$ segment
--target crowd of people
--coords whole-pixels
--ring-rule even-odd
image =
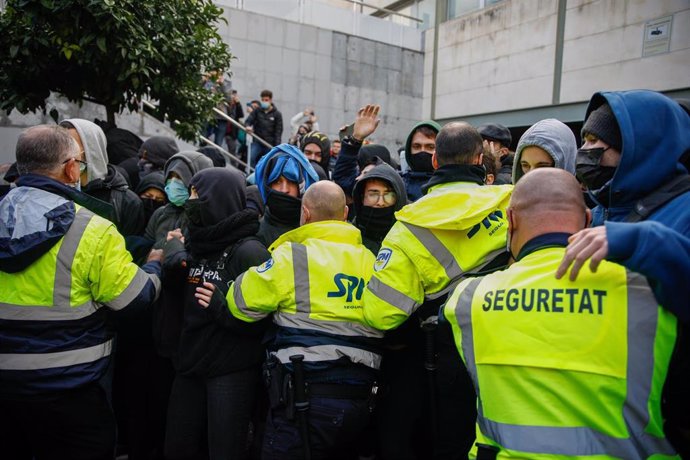
[[[220,118],[203,133],[256,168],[249,176],[212,147],[180,152],[173,138],[155,136],[145,140],[107,123],[76,119],[28,128],[18,138],[15,164],[5,167],[0,209],[0,457],[15,459],[210,459],[336,459],[677,458],[690,455],[690,330],[690,109],[688,103],[645,90],[594,93],[584,118],[580,147],[573,131],[556,118],[537,121],[514,143],[509,129],[499,124],[438,123],[429,119],[413,126],[400,153],[372,141],[380,122],[378,104],[365,105],[336,140],[321,132],[313,108],[291,117],[292,137],[282,144],[283,119],[267,89],[244,110],[235,91],[222,109],[247,126],[246,132]],[[274,147],[258,142],[245,143],[255,134]],[[215,82],[209,91],[226,91]]]

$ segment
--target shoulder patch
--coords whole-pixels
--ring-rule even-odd
[[[378,272],[379,271],[384,269],[388,263],[390,259],[392,254],[392,250],[388,248],[384,248],[379,251],[374,266],[374,271]]]
[[[274,264],[274,262],[272,258],[270,258],[267,260],[257,268],[257,272],[259,273],[263,273],[270,269]]]

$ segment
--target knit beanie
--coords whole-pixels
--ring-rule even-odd
[[[588,134],[592,134],[613,148],[620,152],[622,148],[622,139],[620,130],[616,119],[609,105],[603,104],[595,110],[591,112],[588,118],[585,122],[581,131],[581,135],[583,138]]]
[[[322,158],[328,156],[330,152],[330,141],[327,135],[317,131],[311,131],[303,136],[300,142],[302,152],[306,146],[310,144],[316,144],[321,150],[321,154]]]

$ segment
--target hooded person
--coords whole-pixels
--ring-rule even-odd
[[[131,189],[136,189],[139,182],[139,166],[138,168],[139,157],[138,153],[143,141],[140,137],[128,130],[116,127],[113,123],[96,119],[95,123],[105,132],[107,143],[108,162],[116,167],[125,177]]]
[[[220,167],[224,168],[226,166],[226,162],[225,158],[221,152],[216,147],[210,146],[206,146],[198,149],[197,151],[205,155],[212,160],[214,167]]]
[[[153,247],[162,248],[168,232],[178,228],[184,230],[186,226],[186,219],[184,215],[184,204],[189,197],[189,184],[193,175],[202,170],[213,167],[212,161],[201,153],[193,151],[183,151],[172,156],[166,163],[164,169],[165,185],[164,189],[169,203],[154,212],[146,226],[145,237],[155,242]]]
[[[645,274],[651,282],[660,304],[679,317],[678,340],[662,395],[666,434],[677,447],[683,459],[690,455],[687,432],[690,432],[690,394],[687,390],[687,382],[690,377],[688,318],[688,299],[681,289],[663,290],[663,283],[656,283],[654,279],[677,279],[676,285],[684,285],[690,270],[690,259],[682,253],[690,247],[690,176],[681,162],[684,154],[690,150],[690,117],[677,102],[657,92],[645,90],[595,93],[590,100],[582,130],[583,143],[577,155],[577,176],[598,204],[592,211],[593,226],[603,226],[607,246],[606,259],[619,263],[636,272]]]
[[[165,256],[164,273],[183,286],[182,302],[176,304],[182,319],[180,329],[168,331],[179,344],[175,379],[170,397],[165,450],[168,458],[189,458],[205,454],[206,445],[196,440],[208,439],[208,455],[212,458],[244,458],[247,434],[264,353],[261,341],[267,321],[249,324],[235,318],[219,303],[207,311],[198,305],[195,296],[195,288],[205,281],[214,283],[220,294],[225,295],[231,282],[250,267],[260,265],[271,257],[265,247],[255,236],[259,228],[259,215],[256,210],[247,207],[245,179],[240,171],[222,168],[209,168],[196,173],[190,180],[191,196],[184,206],[188,224],[184,242],[177,236],[169,235],[164,250]]]
[[[318,176],[311,164],[300,150],[290,144],[280,144],[263,156],[257,165],[255,173],[255,180],[265,206],[264,215],[262,219],[258,236],[268,248],[280,235],[299,226],[301,207],[301,198],[304,192],[314,183],[318,181]]]
[[[575,176],[575,165],[577,153],[577,141],[572,131],[568,126],[556,119],[545,119],[534,124],[521,136],[515,153],[512,174],[512,183],[516,184],[523,175],[534,169],[542,167],[553,167],[565,170]]]
[[[163,171],[166,163],[171,157],[180,151],[174,139],[163,136],[152,136],[143,143],[139,150],[139,172],[141,178],[148,174],[155,171]]]
[[[353,190],[354,225],[361,230],[364,245],[375,254],[378,254],[382,241],[395,222],[395,213],[407,204],[407,196],[404,183],[399,174],[388,164],[382,163],[369,170],[358,179]]]
[[[340,154],[333,173],[333,181],[340,185],[348,197],[352,197],[355,183],[363,174],[375,166],[382,164],[387,164],[393,167],[389,150],[384,145],[378,144],[366,144],[354,142],[351,137],[346,137],[341,150],[342,154],[342,160]]]
[[[144,230],[145,221],[143,204],[137,195],[130,189],[124,176],[108,163],[107,146],[106,136],[101,128],[93,122],[82,119],[66,119],[59,124],[67,129],[78,144],[86,166],[77,188],[94,198],[111,205],[113,209],[113,220],[119,232],[125,236],[138,235]]]
[[[167,197],[165,193],[165,180],[163,174],[160,172],[154,172],[146,176],[140,181],[136,191],[143,203],[145,214],[145,221],[147,224],[156,210],[167,203]]]
[[[402,175],[406,188],[409,200],[413,202],[422,197],[425,192],[421,189],[429,180],[433,174],[434,170],[432,162],[432,157],[435,151],[435,139],[441,127],[438,123],[432,120],[423,121],[414,126],[407,139],[405,145],[405,160],[410,169]]]
[[[302,137],[300,144],[300,150],[302,150],[309,161],[314,165],[318,165],[321,170],[314,168],[317,172],[321,180],[329,180],[330,148],[330,140],[326,134],[316,131],[311,131]],[[325,173],[325,176],[322,176],[321,171]]]

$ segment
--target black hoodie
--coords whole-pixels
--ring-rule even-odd
[[[221,375],[259,365],[263,357],[262,336],[268,321],[250,324],[234,318],[229,311],[225,302],[212,302],[209,308],[201,308],[195,296],[195,290],[204,280],[216,285],[218,294],[224,297],[231,282],[250,267],[259,265],[270,257],[268,251],[254,236],[259,229],[258,213],[253,209],[246,209],[245,178],[239,171],[219,168],[211,168],[200,171],[191,179],[190,184],[197,192],[200,198],[188,200],[184,207],[188,222],[188,230],[184,245],[175,238],[165,245],[165,274],[169,281],[174,280],[184,286],[180,330],[168,329],[167,334],[179,335],[177,369],[180,374],[208,377]]]
[[[83,187],[83,192],[93,197],[112,205],[114,209],[115,223],[118,230],[123,236],[138,235],[143,233],[146,223],[146,219],[143,204],[138,196],[131,190],[130,190],[125,178],[110,164],[108,164],[106,177],[102,179],[97,179],[93,180]]]
[[[407,196],[404,183],[397,171],[387,164],[383,163],[376,166],[368,172],[355,183],[353,190],[353,204],[355,216],[353,223],[361,231],[364,245],[376,255],[385,236],[395,222],[395,218],[393,214],[407,204]],[[395,204],[389,208],[373,208],[363,205],[363,195],[366,182],[371,179],[379,179],[388,183],[393,189],[398,197]],[[390,212],[390,215],[380,215]]]

